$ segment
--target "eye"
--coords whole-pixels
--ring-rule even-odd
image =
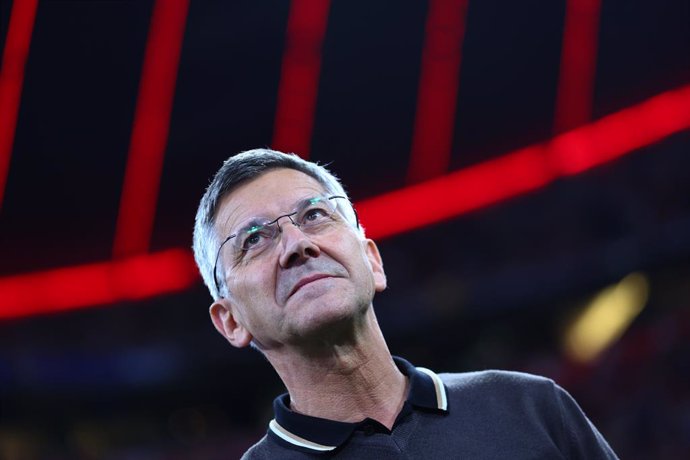
[[[320,208],[311,208],[307,210],[304,216],[303,220],[306,222],[313,222],[321,220],[326,217],[330,214],[327,209]]]
[[[246,251],[259,248],[267,243],[267,241],[271,239],[271,232],[267,226],[261,225],[256,225],[244,231],[242,238],[239,242],[240,250]]]
[[[300,218],[299,220],[300,224],[308,227],[318,225],[327,222],[334,211],[328,207],[328,203],[320,199],[313,199],[310,203],[300,214]]]
[[[261,240],[261,236],[259,233],[255,233],[250,235],[245,239],[243,246],[246,248],[259,244]]]

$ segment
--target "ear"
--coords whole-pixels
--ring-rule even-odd
[[[233,312],[233,305],[225,298],[216,300],[209,308],[209,312],[213,323],[218,332],[222,335],[234,346],[238,348],[243,348],[250,344],[253,337],[243,324],[237,320],[236,316]]]
[[[387,280],[383,266],[383,262],[377,246],[373,240],[367,239],[365,242],[365,251],[371,266],[374,279],[374,284],[376,292],[381,292],[385,290],[387,286]]]

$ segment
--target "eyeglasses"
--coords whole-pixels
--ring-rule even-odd
[[[335,221],[334,215],[338,210],[337,198],[349,201],[345,196],[331,196],[329,197],[319,197],[306,199],[299,204],[293,212],[281,215],[271,221],[260,217],[251,219],[240,225],[238,230],[226,238],[220,245],[215,260],[213,271],[216,290],[220,293],[220,285],[217,274],[217,268],[223,246],[230,241],[237,256],[250,252],[257,255],[261,252],[274,244],[282,231],[279,221],[283,218],[288,218],[293,225],[297,227],[306,235],[315,235]],[[358,218],[353,206],[353,211],[357,227],[359,227]],[[345,216],[340,212],[341,216]]]

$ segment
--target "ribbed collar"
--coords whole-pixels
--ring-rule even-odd
[[[328,452],[336,449],[348,440],[355,429],[372,420],[367,419],[357,423],[342,422],[304,415],[292,411],[289,407],[289,395],[285,393],[274,400],[274,409],[275,417],[269,424],[268,435],[278,437],[293,447],[310,452]],[[394,425],[411,412],[412,407],[430,409],[444,412],[448,411],[447,404],[446,390],[440,378],[433,372],[427,369],[414,366],[402,358],[394,357],[394,361],[402,373],[409,377],[409,391],[407,400]]]

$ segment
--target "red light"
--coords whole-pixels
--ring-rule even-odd
[[[553,175],[544,159],[543,149],[538,146],[523,149],[452,173],[447,175],[363,201],[355,204],[368,237],[378,239],[408,231],[448,219],[528,191],[544,185],[553,179]],[[406,209],[414,212],[399,212]]]
[[[648,100],[556,137],[548,142],[518,150],[444,176],[365,200],[356,204],[363,225],[371,238],[383,238],[439,222],[546,185],[558,177],[576,174],[651,144],[690,127],[690,85],[655,96]],[[400,212],[401,209],[414,209],[414,212]]]
[[[2,60],[2,66],[0,70],[0,209],[2,206],[10,162],[24,77],[25,65],[28,55],[38,2],[37,0],[29,0],[21,1],[17,0],[13,2]]]
[[[681,131],[690,127],[690,85],[652,97],[641,103],[602,118],[592,123],[558,136],[546,145],[549,152],[549,159],[562,175],[577,174],[590,168],[611,160],[658,141],[670,135]]]
[[[557,134],[576,127],[587,122],[591,119],[598,33],[600,10],[600,0],[567,0],[565,17],[557,100],[556,104],[554,130]]]
[[[119,257],[148,252],[155,214],[164,154],[168,137],[169,124],[181,48],[188,8],[189,0],[157,0],[154,6],[146,49],[123,187],[113,249],[114,256]]]
[[[321,64],[321,48],[325,34],[330,4],[329,0],[292,0],[288,21],[286,43],[281,71],[272,144],[274,148],[288,152],[293,152],[305,158],[309,157]]]
[[[424,46],[410,161],[408,171],[408,181],[412,183],[432,178],[446,173],[449,165],[453,137],[462,47],[467,0],[430,0],[427,19]]]
[[[41,272],[17,275],[0,278],[0,318],[10,318],[96,306],[124,301],[140,300],[156,295],[184,290],[195,284],[199,278],[191,254],[187,250],[173,249],[162,252],[113,261],[61,268]]]

